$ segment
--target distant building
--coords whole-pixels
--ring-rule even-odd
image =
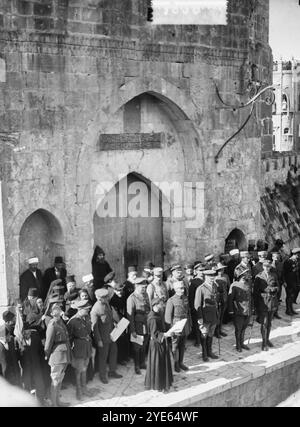
[[[275,94],[276,98],[275,102],[273,105],[273,132],[274,136],[273,143],[273,149],[276,151],[291,151],[300,149],[300,61],[294,60],[290,61],[278,61],[274,63],[273,72],[273,81],[276,88]]]

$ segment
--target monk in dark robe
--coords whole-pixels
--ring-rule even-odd
[[[94,280],[93,279],[94,286],[94,290],[100,289],[100,288],[104,287],[104,279],[111,271],[112,273],[112,269],[109,264],[105,259],[105,253],[101,247],[97,246],[96,245],[92,259],[92,272]]]
[[[173,382],[173,377],[168,339],[171,336],[169,332],[165,332],[166,329],[163,316],[164,306],[159,298],[152,299],[152,310],[148,316],[147,323],[150,335],[150,339],[147,368],[145,379],[145,390],[149,389],[168,392]]]

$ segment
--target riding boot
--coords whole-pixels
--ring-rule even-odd
[[[245,330],[242,330],[241,335],[240,344],[242,349],[246,350],[250,350],[250,348],[246,345],[244,344],[245,336]]]
[[[268,351],[269,349],[268,350],[267,339],[267,334],[266,327],[262,325],[261,327],[262,343],[262,351]]]
[[[270,336],[271,327],[270,325],[267,329],[266,338],[266,340],[268,347],[273,348],[274,346],[270,340],[269,338]]]
[[[87,372],[85,371],[83,372],[81,372],[81,376],[82,394],[85,396],[92,397],[94,393],[93,392],[93,391],[88,389],[87,386]]]
[[[76,396],[77,400],[82,400],[82,395],[81,378],[81,373],[77,371],[76,372]]]
[[[60,401],[60,397],[61,383],[58,385],[57,398],[57,406],[62,407],[66,407],[70,406],[70,403],[68,402],[64,402]]]
[[[214,359],[218,359],[218,356],[213,353],[212,351],[212,347],[213,337],[209,337],[208,335],[207,340],[207,354],[209,358]]]
[[[184,371],[188,371],[189,369],[188,367],[183,364],[183,363],[185,348],[182,344],[179,348],[179,365],[180,369]]]
[[[216,325],[218,326],[215,328],[214,336],[219,339],[221,338],[220,331],[220,325]]]
[[[200,335],[200,339],[202,350],[202,358],[204,362],[208,362],[209,360],[209,358],[207,356],[207,337],[206,337],[201,334]]]
[[[134,358],[135,372],[137,375],[141,375],[140,366],[140,356],[139,351],[135,350],[134,353]]]
[[[146,356],[144,347],[142,347],[142,349],[140,351],[140,369],[146,369],[146,364],[145,362]]]
[[[236,344],[236,351],[238,352],[242,352],[241,343],[241,341],[240,332],[236,330],[235,332]]]

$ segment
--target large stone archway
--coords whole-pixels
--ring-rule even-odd
[[[236,228],[234,228],[227,237],[225,241],[225,253],[228,253],[230,250],[238,248],[241,251],[247,251],[248,249],[248,245],[246,237],[244,233],[240,229]]]
[[[105,250],[106,256],[117,275],[118,280],[125,280],[129,265],[136,265],[140,274],[146,261],[150,260],[157,266],[163,266],[164,262],[163,232],[164,226],[164,219],[162,215],[162,201],[163,197],[161,191],[157,188],[147,179],[136,173],[131,173],[115,184],[98,205],[93,218],[94,232],[94,244],[100,246]],[[166,224],[165,233],[168,234],[168,228]]]
[[[39,267],[42,271],[53,265],[54,257],[59,255],[64,257],[65,253],[64,244],[64,236],[62,228],[57,218],[47,210],[43,209],[38,209],[29,216],[24,222],[21,228],[19,238],[19,270],[21,274],[27,267],[26,261],[31,257],[37,256],[40,260]]]

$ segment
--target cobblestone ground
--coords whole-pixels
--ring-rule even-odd
[[[275,347],[267,352],[261,352],[261,346],[260,325],[255,321],[249,346],[251,351],[235,352],[234,328],[231,324],[225,325],[224,329],[228,336],[221,339],[221,355],[218,360],[204,363],[201,358],[201,348],[196,348],[189,340],[184,361],[189,368],[189,372],[174,373],[174,385],[169,393],[164,393],[144,390],[144,374],[139,376],[134,373],[132,361],[126,366],[118,366],[118,372],[123,375],[122,379],[109,381],[107,385],[101,384],[97,376],[87,386],[98,389],[97,394],[92,398],[87,398],[79,402],[75,396],[75,386],[62,391],[64,400],[68,400],[73,406],[120,407],[151,407],[186,406],[192,403],[196,396],[207,397],[228,388],[228,384],[236,385],[261,375],[269,368],[273,366],[284,366],[288,359],[293,359],[300,355],[300,304],[294,306],[299,315],[291,317],[285,315],[285,306],[281,307],[280,312],[281,320],[274,320],[270,338]],[[213,351],[218,354],[218,340],[214,338]],[[246,333],[247,342],[250,334],[250,328]],[[298,393],[298,406],[300,401],[300,397]]]

